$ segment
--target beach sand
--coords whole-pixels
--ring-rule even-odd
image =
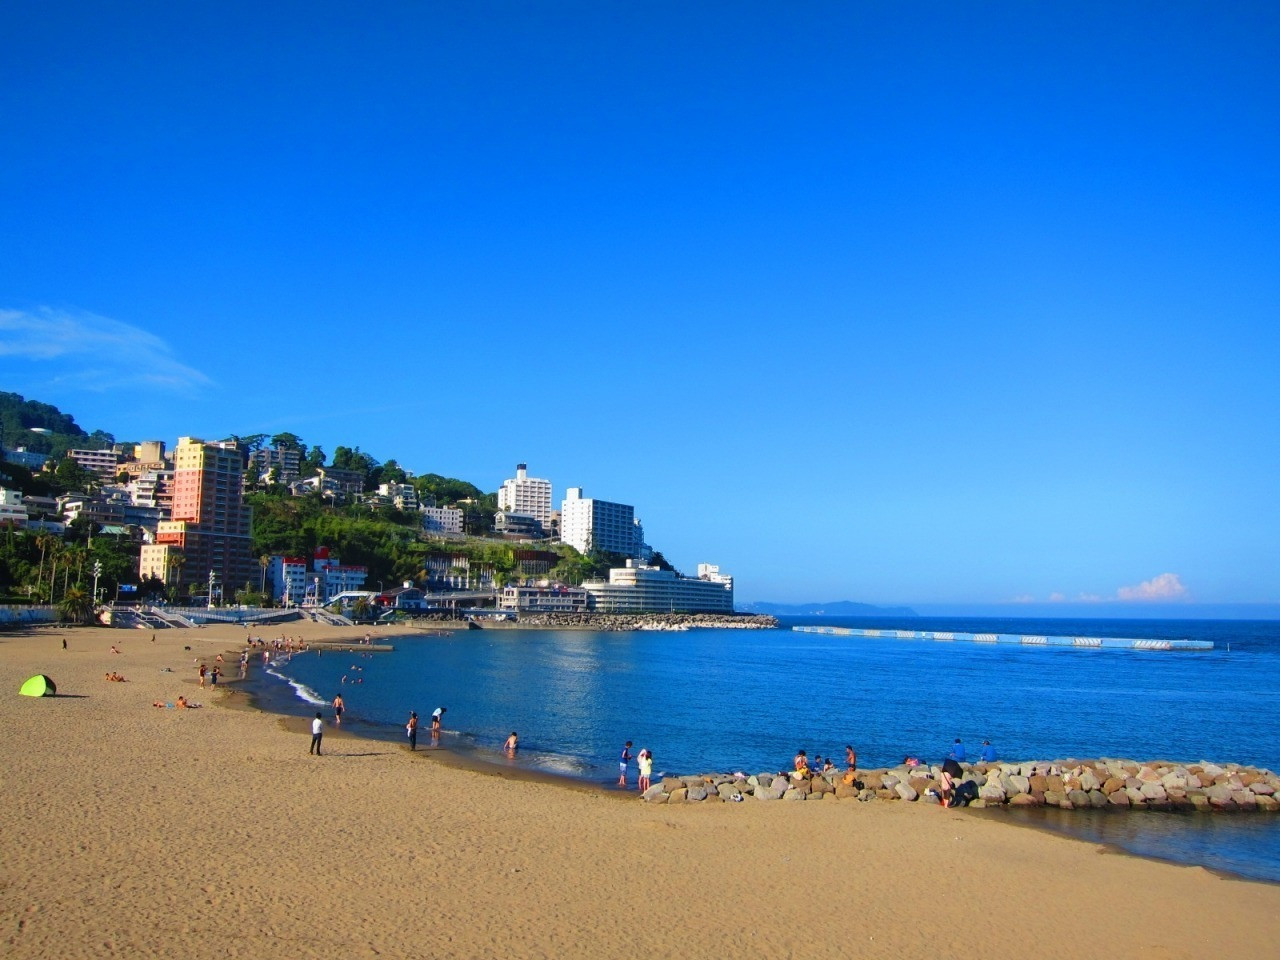
[[[226,709],[244,695],[195,687],[194,658],[240,648],[243,630],[211,626],[196,630],[147,631],[47,628],[0,635],[0,741],[4,748],[0,913],[5,957],[359,958],[800,956],[818,953],[873,958],[1108,955],[1145,958],[1268,956],[1280,939],[1280,886],[1229,880],[1203,869],[1147,861],[965,811],[905,803],[812,802],[655,806],[611,794],[456,768],[396,744],[335,736],[326,710],[325,756],[309,756],[307,725],[246,709]],[[307,624],[257,631],[323,639],[362,637],[364,632]],[[53,677],[59,697],[18,697],[21,681],[36,672]],[[205,704],[200,710],[156,709],[181,694]],[[129,682],[103,680],[114,669]]]

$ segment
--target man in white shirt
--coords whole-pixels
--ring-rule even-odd
[[[316,712],[315,718],[312,722],[312,738],[309,753],[313,753],[316,755],[321,755],[321,744],[323,736],[323,728],[322,713]]]

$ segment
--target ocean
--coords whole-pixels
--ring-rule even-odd
[[[499,747],[511,731],[520,733],[519,766],[609,787],[617,780],[617,756],[626,739],[655,753],[655,772],[782,771],[798,748],[842,762],[846,743],[856,747],[861,769],[895,764],[908,754],[939,762],[957,736],[975,753],[989,739],[1004,760],[1112,757],[1152,760],[1240,762],[1280,770],[1280,621],[1249,621],[804,618],[784,621],[781,629],[600,632],[504,629],[379,638],[397,648],[387,653],[306,652],[276,665],[251,688],[263,708],[306,715],[341,692],[347,705],[343,727],[365,736],[402,742],[410,709],[425,719],[436,706],[447,706],[441,746],[484,760],[508,764]],[[1280,816],[1012,810],[994,813],[1139,853],[1280,883]],[[1181,652],[1033,647],[797,633],[789,628],[798,623],[883,629],[1165,639],[1212,640],[1214,651]]]

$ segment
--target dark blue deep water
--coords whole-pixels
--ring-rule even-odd
[[[345,727],[365,735],[401,740],[410,709],[425,718],[435,706],[446,705],[444,747],[505,763],[498,748],[512,729],[520,733],[519,765],[604,784],[617,780],[616,755],[625,739],[655,752],[655,772],[772,771],[786,768],[797,749],[842,758],[845,743],[855,745],[862,768],[895,764],[907,753],[939,761],[956,736],[972,750],[988,738],[1006,760],[1080,757],[1233,761],[1280,769],[1280,621],[1197,621],[830,618],[789,623],[927,630],[1210,640],[1218,646],[1211,652],[1139,652],[828,636],[780,630],[599,633],[575,631],[489,630],[394,638],[395,653],[300,655],[278,668],[295,686],[276,680],[257,687],[264,707],[304,714],[341,691],[348,709]],[[1031,813],[1028,819],[1147,855],[1201,864],[1280,883],[1280,817],[1152,813],[1072,813],[1064,817]]]

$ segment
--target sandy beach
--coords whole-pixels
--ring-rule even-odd
[[[195,660],[241,649],[242,629],[210,627],[190,630],[142,631],[50,628],[0,634],[0,734],[5,760],[0,903],[6,957],[383,957],[709,957],[736,953],[796,956],[817,953],[876,958],[1097,953],[1146,958],[1265,955],[1280,941],[1280,885],[1241,882],[1195,868],[1147,861],[965,811],[916,804],[839,802],[652,806],[599,791],[466,770],[401,746],[336,735],[326,711],[325,755],[309,756],[306,725],[247,709],[233,687],[197,688]],[[259,630],[317,640],[358,639],[364,632],[307,624]],[[20,698],[18,686],[35,672],[57,681],[57,698]],[[205,705],[196,711],[154,707],[181,695]],[[107,671],[122,673],[127,683],[107,682]]]

